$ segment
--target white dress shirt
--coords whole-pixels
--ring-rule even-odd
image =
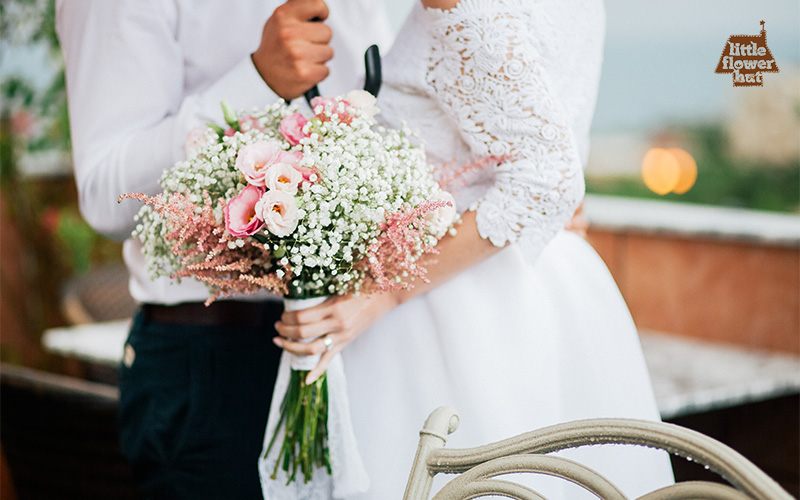
[[[187,131],[206,122],[223,123],[220,102],[226,98],[238,110],[268,105],[278,99],[256,71],[249,55],[257,49],[265,21],[281,2],[276,0],[237,0],[233,3],[216,0],[56,0],[56,27],[65,59],[75,173],[82,215],[99,233],[125,241],[123,254],[131,275],[130,292],[136,301],[167,304],[205,300],[209,294],[204,284],[191,280],[150,279],[139,242],[129,237],[135,225],[134,216],[142,205],[132,199],[117,203],[121,194],[143,192],[152,196],[161,191],[158,182],[162,172],[182,159]],[[371,0],[327,0],[331,15],[327,21],[333,31],[334,58],[328,65],[332,74],[318,86],[323,95],[337,95],[360,86],[363,76],[363,53],[370,44],[377,43],[383,51],[387,50],[392,34],[385,15],[383,2]]]

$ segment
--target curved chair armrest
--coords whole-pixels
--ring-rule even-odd
[[[545,455],[551,452],[588,445],[605,444],[626,444],[656,448],[687,458],[707,467],[728,480],[735,488],[710,482],[693,482],[681,483],[646,494],[641,500],[653,500],[685,497],[710,498],[774,500],[789,500],[793,498],[774,481],[745,457],[722,443],[696,431],[668,423],[629,419],[589,419],[557,424],[494,443],[467,449],[445,449],[447,435],[455,431],[459,421],[457,411],[443,406],[431,414],[420,432],[420,442],[406,490],[405,500],[420,500],[429,498],[433,477],[438,473],[462,474],[449,483],[434,498],[438,500],[453,498],[472,498],[476,496],[464,495],[466,491],[481,491],[487,482],[505,489],[493,477],[510,472],[529,472],[560,477],[594,492],[601,498],[612,500],[626,500],[625,496],[602,476],[582,465],[564,458]],[[531,490],[507,497],[523,500],[542,497]],[[502,493],[489,488],[483,494]]]

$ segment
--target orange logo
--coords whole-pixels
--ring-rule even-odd
[[[776,74],[779,70],[766,43],[765,21],[760,22],[762,28],[760,33],[754,36],[744,35],[733,35],[728,38],[714,73],[732,73],[733,87],[748,86],[763,86],[763,74],[769,72]]]

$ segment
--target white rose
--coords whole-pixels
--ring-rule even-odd
[[[302,174],[296,169],[290,165],[285,163],[276,163],[269,168],[266,175],[266,187],[270,189],[284,192],[291,195],[297,194],[299,185],[303,180]]]
[[[256,204],[255,208],[256,216],[265,222],[268,231],[278,237],[284,237],[289,235],[296,229],[299,219],[298,208],[293,196],[287,193],[274,189],[266,192]]]
[[[443,201],[451,203],[428,212],[425,217],[429,224],[430,233],[437,235],[442,235],[457,219],[458,215],[454,198],[449,192],[441,191],[431,201]]]
[[[368,92],[363,90],[353,90],[344,95],[344,100],[350,104],[360,109],[364,115],[371,116],[375,115],[378,111],[377,107],[375,106],[376,98]]]

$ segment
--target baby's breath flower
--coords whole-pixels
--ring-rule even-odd
[[[280,280],[291,279],[301,284],[306,295],[360,292],[368,271],[360,263],[379,264],[381,259],[369,253],[385,234],[384,226],[392,215],[417,207],[435,198],[439,190],[415,133],[404,124],[401,129],[389,129],[378,125],[371,113],[362,113],[359,105],[336,98],[314,106],[314,114],[302,127],[303,136],[294,147],[279,132],[282,119],[297,111],[297,107],[279,101],[265,108],[251,110],[237,132],[220,137],[210,127],[204,145],[163,175],[160,182],[165,194],[182,193],[196,206],[195,213],[209,213],[215,222],[229,252],[252,251],[251,237],[225,239],[225,204],[249,185],[236,166],[237,153],[245,146],[265,141],[279,144],[287,154],[296,155],[296,168],[304,174],[295,194],[297,226],[291,234],[280,238],[265,230],[259,232],[258,247],[264,253],[252,257],[263,276],[270,273]],[[138,215],[134,235],[142,241],[152,275],[169,275],[187,265],[165,235],[174,233],[166,220],[146,205]],[[405,260],[412,262],[428,247],[436,243],[437,235],[425,231],[425,227],[407,247],[414,250]],[[387,281],[406,282],[414,279],[414,272],[404,268],[393,275],[386,275]],[[208,198],[210,206],[202,206]]]

